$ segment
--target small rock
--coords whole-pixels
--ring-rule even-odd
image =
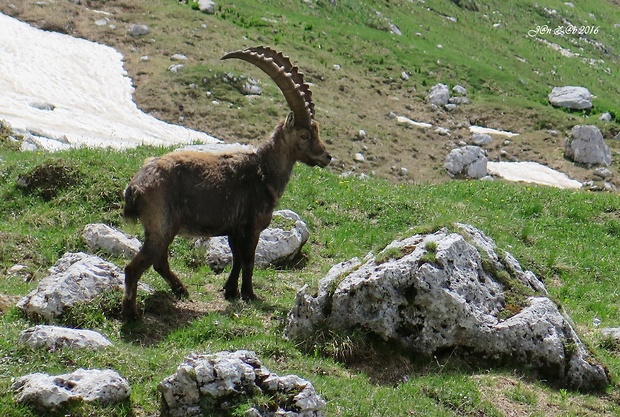
[[[612,119],[612,117],[610,113],[606,112],[607,113],[603,113],[599,118],[600,121],[606,122],[610,122]]]
[[[31,374],[18,378],[11,388],[16,394],[16,401],[20,403],[29,404],[41,412],[46,413],[55,413],[75,402],[98,402],[104,405],[108,405],[128,400],[130,396],[130,388],[128,382],[113,370],[91,370],[79,369],[72,373],[54,376],[41,373]]]
[[[170,57],[171,60],[180,61],[184,61],[188,59],[188,57],[182,54],[175,54]]]
[[[362,140],[366,138],[366,134],[365,130],[361,129],[360,129],[357,134],[357,138],[360,140]]]
[[[409,80],[410,77],[408,73],[404,71],[401,74],[401,79],[407,81],[405,80]]]
[[[95,21],[95,24],[98,26],[106,26],[108,22],[106,19],[99,19]]]
[[[604,167],[600,167],[594,170],[594,175],[595,175],[603,179],[609,178],[609,177],[613,176],[613,173],[608,168]]]
[[[140,249],[141,245],[140,241],[136,238],[131,237],[120,231],[104,224],[88,224],[84,229],[82,236],[90,250],[94,252],[101,250],[114,256],[123,256],[128,259],[133,258]]]
[[[180,69],[181,69],[185,66],[182,64],[175,64],[168,67],[168,70],[173,73],[178,73]]]
[[[311,382],[294,375],[279,376],[265,368],[254,352],[242,350],[234,352],[224,351],[209,355],[193,353],[186,357],[178,367],[176,373],[166,378],[159,384],[158,389],[161,393],[164,404],[172,417],[180,417],[210,415],[217,409],[221,407],[223,402],[239,396],[249,397],[259,395],[271,398],[268,405],[261,401],[245,413],[246,416],[285,416],[324,417],[323,407],[327,404],[316,392]]]
[[[260,234],[255,256],[255,265],[259,268],[264,268],[270,265],[281,266],[295,259],[309,238],[310,234],[307,226],[295,212],[288,210],[279,210],[274,212],[272,224]],[[206,262],[215,272],[220,272],[228,265],[232,263],[232,254],[228,242],[228,238],[224,237],[212,237],[205,241],[200,241],[200,244],[206,247]]]
[[[564,108],[579,110],[592,108],[592,94],[584,87],[567,86],[565,87],[554,87],[552,91],[548,96],[548,100],[553,106],[560,107],[566,107]]]
[[[442,127],[437,127],[435,131],[437,133],[441,136],[446,136],[450,135],[450,130],[446,128]]]
[[[444,166],[449,175],[459,178],[465,178],[480,179],[487,175],[487,165],[488,159],[481,147],[469,145],[452,150],[446,158]]]
[[[433,86],[430,91],[427,97],[428,102],[435,105],[440,107],[444,106],[448,103],[450,96],[450,92],[448,86],[444,84],[438,84]]]
[[[590,165],[602,165],[609,166],[612,162],[612,155],[609,147],[604,141],[602,134],[597,126],[591,125],[578,126],[573,127],[570,137],[565,140],[565,156],[575,162]]]
[[[354,161],[361,163],[365,162],[365,158],[363,154],[358,152],[359,153],[355,153],[354,158],[353,156]]]
[[[466,88],[460,85],[455,85],[452,89],[452,91],[463,96],[467,96],[467,92]]]
[[[134,24],[130,26],[129,30],[129,34],[134,37],[136,37],[143,36],[149,33],[149,27],[146,25],[138,24]]]
[[[211,0],[198,0],[198,6],[200,11],[207,14],[214,14],[215,12],[216,3]]]
[[[56,349],[65,347],[73,349],[86,348],[94,350],[112,346],[111,342],[99,333],[89,330],[73,329],[62,327],[46,325],[37,325],[21,332],[19,339],[20,343],[28,345],[33,348],[38,348],[43,347],[49,349]]]
[[[492,143],[492,138],[490,135],[483,133],[474,133],[471,139],[472,143],[478,146],[488,145],[488,144]]]
[[[460,105],[467,104],[471,104],[471,100],[467,97],[450,97],[449,99],[449,103],[452,104]]]
[[[25,265],[19,264],[15,264],[7,270],[7,272],[8,276],[13,277],[19,277],[25,281],[26,282],[30,282],[32,279],[33,274],[29,270],[27,266]]]
[[[41,280],[36,288],[20,300],[16,306],[31,317],[40,317],[50,321],[61,315],[77,304],[90,302],[106,291],[124,289],[124,276],[119,267],[96,256],[83,253],[66,253],[49,270],[50,274]],[[148,288],[141,283],[140,288]]]
[[[49,111],[53,111],[55,109],[55,105],[45,102],[34,102],[30,103],[31,108],[32,107],[41,110]]]

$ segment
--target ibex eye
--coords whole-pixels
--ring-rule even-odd
[[[306,135],[301,135],[301,139],[304,141],[308,140],[308,136]]]

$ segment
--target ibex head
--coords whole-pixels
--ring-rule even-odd
[[[282,92],[291,110],[283,126],[283,139],[288,145],[289,150],[295,155],[295,159],[308,165],[324,167],[330,163],[331,158],[319,136],[318,125],[314,119],[314,105],[312,101],[312,93],[303,78],[303,74],[299,72],[297,67],[293,66],[289,58],[276,51],[266,47],[259,46],[229,53],[220,59],[236,58],[244,60],[255,65],[265,72],[277,85]]]

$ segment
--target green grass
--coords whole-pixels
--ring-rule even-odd
[[[620,376],[620,361],[617,345],[595,334],[591,319],[599,316],[603,326],[614,326],[620,316],[616,279],[620,271],[616,260],[620,213],[618,196],[497,182],[455,181],[437,185],[393,185],[381,179],[360,180],[339,177],[327,171],[298,166],[279,207],[295,210],[308,224],[312,235],[304,250],[305,266],[289,270],[257,270],[254,286],[262,301],[250,304],[225,302],[218,291],[226,276],[213,274],[205,265],[200,252],[184,239],[177,239],[171,248],[173,267],[189,287],[193,301],[206,307],[192,311],[192,303],[180,304],[170,295],[163,280],[150,271],[143,279],[158,291],[152,296],[144,296],[138,301],[146,314],[144,322],[125,326],[119,316],[120,291],[106,294],[94,303],[77,309],[60,320],[66,325],[87,327],[103,332],[116,346],[101,352],[31,350],[15,344],[20,331],[34,324],[11,309],[0,316],[0,414],[8,416],[37,416],[28,407],[16,406],[9,388],[13,378],[32,372],[65,373],[80,367],[114,368],[130,381],[133,390],[130,403],[102,409],[96,405],[72,407],[71,415],[97,415],[112,416],[159,415],[157,383],[174,372],[178,363],[193,350],[211,352],[227,349],[250,349],[256,351],[269,369],[280,374],[295,373],[308,378],[328,401],[327,413],[342,416],[423,415],[429,416],[502,415],[487,395],[491,376],[524,379],[523,384],[502,394],[517,407],[543,401],[532,392],[551,398],[560,398],[559,392],[518,371],[478,369],[452,357],[424,362],[379,345],[376,355],[365,345],[366,355],[345,365],[320,352],[347,358],[347,348],[359,342],[355,335],[323,350],[301,349],[281,337],[284,321],[298,288],[306,283],[314,285],[333,264],[380,250],[392,240],[462,222],[474,225],[494,238],[499,247],[512,252],[525,268],[532,269],[546,284],[552,295],[575,320],[578,331],[615,380]],[[120,191],[146,156],[161,154],[167,150],[144,147],[122,153],[109,150],[73,150],[54,154],[20,153],[3,145],[0,160],[0,274],[5,277],[0,288],[0,296],[14,299],[27,293],[65,251],[86,250],[80,232],[89,222],[104,222],[138,235],[141,228],[122,223]],[[62,185],[49,197],[17,187],[18,178],[51,164],[72,166],[79,174],[78,181]],[[568,392],[568,401],[555,405],[569,415],[612,415],[619,412],[615,385],[601,397]],[[35,275],[31,283],[5,273],[15,263],[25,263]],[[436,249],[430,243],[425,249],[431,254]],[[121,267],[123,259],[111,259]]]

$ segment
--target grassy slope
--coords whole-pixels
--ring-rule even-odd
[[[344,179],[328,172],[299,166],[280,206],[298,211],[308,222],[313,236],[305,250],[306,262],[302,269],[257,271],[256,288],[263,301],[253,304],[224,302],[218,290],[225,276],[213,274],[185,239],[177,239],[172,249],[173,267],[189,285],[193,301],[180,303],[171,298],[162,280],[151,272],[144,280],[162,292],[141,300],[146,315],[143,324],[124,327],[117,314],[121,293],[111,294],[63,319],[65,324],[99,330],[115,341],[114,349],[97,353],[32,351],[14,344],[20,331],[32,324],[10,308],[0,319],[3,338],[0,342],[0,411],[7,416],[32,415],[28,409],[16,408],[8,390],[12,377],[35,371],[54,373],[69,372],[78,367],[113,367],[130,380],[133,392],[131,403],[105,410],[94,407],[76,407],[73,415],[156,415],[158,411],[156,383],[173,372],[183,356],[194,350],[205,351],[245,348],[257,351],[270,369],[282,374],[297,373],[310,379],[328,400],[329,415],[356,416],[402,415],[499,415],[517,410],[534,415],[610,415],[618,412],[615,386],[604,395],[592,396],[555,390],[515,370],[488,371],[475,369],[453,357],[437,358],[430,362],[414,362],[404,354],[380,353],[353,361],[347,366],[313,352],[304,354],[280,337],[284,319],[297,289],[306,282],[314,286],[332,264],[382,248],[393,239],[459,221],[476,225],[495,239],[500,247],[510,250],[526,267],[534,270],[575,321],[579,332],[616,379],[620,373],[619,348],[596,334],[591,319],[601,317],[603,326],[614,325],[620,315],[615,280],[619,272],[615,259],[620,203],[615,196],[488,182],[450,182],[439,185],[391,185],[383,180]],[[64,251],[85,249],[79,234],[86,223],[103,221],[137,234],[140,229],[120,223],[119,191],[145,156],[161,153],[164,149],[141,148],[127,153],[87,150],[65,152],[53,155],[19,153],[2,147],[0,217],[0,269],[4,272],[16,262],[25,262],[36,275],[32,283],[6,274],[0,293],[13,302],[35,286],[46,270]],[[51,160],[77,167],[81,182],[58,192],[50,201],[15,187],[18,177]],[[345,340],[331,350],[346,356],[350,343]]]
[[[380,367],[359,363],[344,366],[320,355],[303,354],[280,338],[284,318],[299,285],[316,283],[332,264],[379,249],[396,237],[458,221],[477,225],[543,279],[554,296],[575,320],[578,331],[617,381],[620,372],[619,347],[597,335],[591,320],[600,317],[603,326],[615,326],[620,315],[615,286],[619,203],[616,196],[486,182],[454,182],[426,186],[442,177],[440,165],[449,143],[431,133],[393,126],[385,116],[389,109],[421,120],[469,120],[503,129],[534,132],[506,147],[517,155],[525,146],[538,149],[539,158],[557,157],[559,144],[545,148],[537,142],[539,128],[563,129],[594,119],[554,110],[542,102],[553,85],[586,84],[597,97],[594,114],[620,108],[617,82],[603,71],[561,56],[523,35],[538,24],[558,25],[527,2],[479,2],[480,13],[460,10],[450,2],[338,2],[336,8],[323,1],[311,9],[302,1],[237,2],[222,6],[216,17],[205,17],[171,1],[144,0],[138,6],[112,0],[95,6],[112,10],[119,26],[137,21],[150,24],[158,41],[128,39],[123,30],[92,27],[92,15],[65,13],[63,7],[76,7],[70,2],[54,4],[48,8],[17,6],[21,15],[41,24],[43,12],[49,26],[67,27],[67,31],[109,43],[124,51],[127,66],[137,85],[136,98],[143,108],[174,122],[182,114],[188,125],[244,140],[263,135],[285,111],[277,90],[264,82],[265,96],[249,102],[215,74],[248,71],[242,64],[223,68],[217,58],[225,51],[262,42],[291,52],[313,83],[323,131],[347,170],[347,156],[362,145],[350,139],[357,128],[365,128],[372,139],[363,143],[379,162],[357,169],[384,173],[382,166],[407,161],[420,167],[419,185],[392,185],[378,178],[367,181],[340,178],[327,172],[299,167],[281,205],[298,211],[313,230],[305,267],[293,271],[258,271],[256,285],[264,301],[252,305],[224,303],[217,291],[225,278],[212,274],[188,243],[178,239],[173,248],[173,266],[190,286],[193,303],[176,303],[168,297],[163,281],[151,273],[144,279],[163,292],[142,301],[147,314],[143,325],[123,327],[115,309],[121,294],[112,295],[93,307],[76,312],[64,322],[101,331],[117,344],[111,351],[89,354],[81,352],[34,352],[14,345],[20,331],[32,324],[11,311],[0,317],[0,415],[35,415],[28,409],[16,408],[8,391],[12,377],[35,371],[58,373],[82,367],[112,367],[131,380],[133,402],[104,411],[94,407],[74,410],[74,415],[156,415],[159,409],[155,387],[190,350],[255,349],[273,371],[297,373],[310,379],[328,400],[329,415],[363,416],[368,415],[616,415],[619,400],[615,385],[605,395],[587,396],[550,388],[514,371],[479,371],[450,357],[427,363],[411,363],[409,358],[391,354],[368,358]],[[0,288],[0,305],[9,304],[30,290],[64,251],[84,249],[79,234],[86,223],[103,221],[138,234],[141,229],[124,226],[120,218],[120,191],[144,158],[165,150],[142,148],[125,153],[81,150],[54,155],[18,153],[3,145],[0,151],[0,271],[6,278]],[[18,176],[51,159],[76,168],[81,182],[46,202],[40,196],[24,193],[14,186]],[[591,11],[604,29],[596,37],[611,49],[610,57],[585,44],[583,55],[617,62],[614,24],[619,21],[618,7],[606,2],[576,2],[572,10],[559,1],[538,2],[567,12],[574,23],[589,24]],[[421,98],[435,82],[461,83],[469,88],[475,105],[448,117],[429,111]],[[177,77],[165,72],[169,62],[160,54],[182,52],[192,57],[185,70]],[[4,273],[14,263],[28,264],[36,279],[28,283]],[[378,9],[405,33],[401,38],[375,28],[385,24],[373,17]],[[548,40],[576,49],[569,42],[550,35]],[[149,66],[139,67],[140,55],[152,56]],[[614,123],[600,127],[610,136],[618,127]],[[409,81],[398,80],[402,70],[413,74]],[[198,94],[187,86],[194,81],[202,86]],[[335,62],[343,66],[342,73],[331,70]],[[210,27],[204,32],[197,29],[205,21]],[[456,25],[441,15],[458,17]],[[205,90],[213,91],[213,98],[206,99]],[[503,30],[491,26],[501,20]],[[214,97],[224,105],[210,104]],[[333,349],[346,350],[346,343]],[[247,123],[230,123],[241,118]]]

